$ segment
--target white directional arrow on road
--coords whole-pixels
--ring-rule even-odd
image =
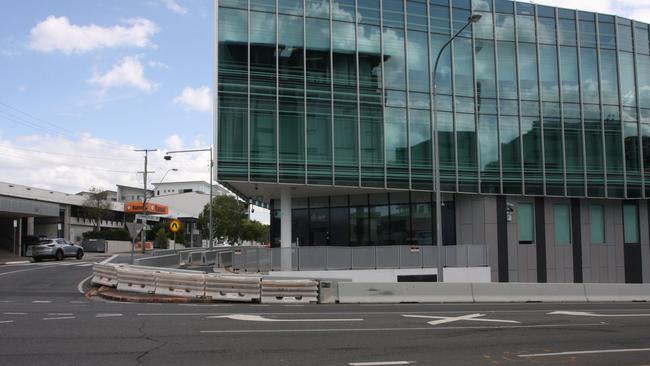
[[[214,316],[210,316],[206,318],[225,318],[235,320],[246,321],[269,322],[334,322],[357,321],[363,321],[364,319],[359,318],[337,319],[282,319],[266,318],[258,315],[236,314],[229,314],[231,315]]]
[[[650,317],[650,314],[599,314],[587,312],[573,311],[555,311],[546,314],[549,315],[566,315],[575,316],[596,317]]]
[[[520,324],[520,322],[511,320],[487,319],[479,318],[485,316],[485,314],[476,313],[454,317],[432,316],[421,315],[402,314],[403,317],[414,318],[439,319],[427,322],[428,324],[433,325],[437,325],[449,323],[459,321],[475,321],[490,322],[507,323]]]

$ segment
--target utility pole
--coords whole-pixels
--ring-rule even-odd
[[[144,166],[143,179],[144,183],[143,188],[143,216],[142,221],[143,227],[141,233],[141,237],[142,253],[145,254],[146,228],[146,221],[147,210],[146,206],[147,200],[147,178],[148,170],[147,172],[148,162],[148,153],[157,151],[157,149],[137,149],[136,152],[144,152],[145,154]]]

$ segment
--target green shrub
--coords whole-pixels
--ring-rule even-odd
[[[84,239],[100,239],[120,241],[131,241],[131,237],[128,231],[124,229],[103,229],[100,231],[92,231],[86,232],[82,235]]]

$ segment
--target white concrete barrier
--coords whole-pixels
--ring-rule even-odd
[[[620,302],[643,301],[650,301],[650,284],[607,284],[587,283],[584,284],[587,301],[594,302]]]
[[[205,296],[214,300],[245,302],[260,302],[261,280],[260,276],[253,276],[215,275],[209,274],[205,276]]]
[[[340,303],[392,303],[415,302],[473,302],[471,284],[465,283],[395,283],[364,283],[340,282],[338,285],[338,295]]]
[[[155,294],[181,297],[196,298],[201,298],[205,296],[205,274],[199,274],[161,271],[154,273],[155,281]]]
[[[105,286],[110,287],[116,287],[118,284],[117,266],[113,264],[103,264],[97,263],[93,265],[93,271],[94,275],[91,281],[93,284]]]
[[[262,279],[261,284],[261,303],[297,303],[301,304],[308,303],[316,303],[318,300],[318,281],[312,280],[278,280]]]
[[[117,267],[117,276],[118,278],[117,289],[121,291],[145,293],[155,293],[155,271],[139,270],[124,266],[122,267]]]
[[[561,283],[473,283],[472,286],[473,297],[475,302],[586,302],[583,284]]]

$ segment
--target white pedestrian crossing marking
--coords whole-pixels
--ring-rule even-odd
[[[469,314],[455,317],[433,316],[421,315],[406,314],[402,314],[403,317],[413,318],[438,319],[427,322],[427,323],[434,326],[436,325],[445,324],[458,321],[473,321],[488,322],[507,323],[520,324],[520,322],[511,320],[489,319],[480,318],[486,315],[484,314],[477,313],[473,314]]]

